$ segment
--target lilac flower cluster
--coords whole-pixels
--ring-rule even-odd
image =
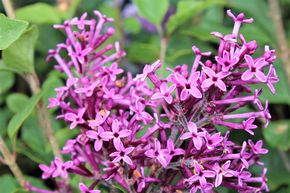
[[[261,56],[253,56],[258,47],[256,41],[246,41],[243,35],[239,34],[239,28],[244,23],[252,23],[254,19],[245,19],[244,13],[234,17],[230,10],[226,13],[234,20],[233,32],[227,36],[217,32],[212,33],[220,42],[217,54],[214,58],[210,52],[202,52],[193,45],[192,50],[196,56],[190,71],[186,64],[168,70],[171,74],[165,78],[159,77],[156,72],[162,64],[158,61],[150,65],[146,65],[142,73],[133,78],[130,73],[123,75],[123,70],[118,67],[121,58],[125,56],[118,43],[113,44],[105,43],[114,33],[114,29],[105,25],[113,20],[95,11],[96,19],[87,19],[87,13],[55,27],[65,31],[67,38],[66,43],[58,44],[56,50],[50,50],[48,59],[54,59],[57,63],[56,68],[67,75],[66,85],[56,89],[57,97],[49,99],[49,107],[59,107],[62,113],[56,118],[65,120],[70,125],[70,129],[79,129],[79,134],[73,139],[68,140],[61,153],[70,155],[70,160],[65,162],[56,157],[49,166],[39,165],[43,172],[43,178],[58,178],[57,191],[48,191],[27,185],[28,190],[39,192],[72,192],[67,182],[68,175],[77,175],[82,176],[79,188],[82,193],[98,193],[100,187],[112,188],[116,182],[129,192],[197,192],[212,192],[220,186],[233,189],[240,192],[257,192],[268,191],[266,173],[266,169],[259,160],[260,156],[267,153],[261,140],[255,143],[251,140],[245,141],[240,146],[230,139],[231,131],[242,130],[253,135],[257,120],[264,120],[266,128],[270,119],[267,102],[263,108],[259,99],[262,89],[252,90],[252,84],[267,84],[273,94],[276,92],[273,86],[278,80],[273,64],[275,57],[275,51],[266,46]],[[256,107],[257,112],[234,113],[243,107],[250,103]],[[261,167],[261,176],[254,176],[250,171],[254,165]],[[218,127],[228,128],[226,133],[219,132]],[[154,86],[150,87],[146,80],[150,80]]]

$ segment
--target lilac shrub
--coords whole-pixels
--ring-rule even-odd
[[[144,67],[143,72],[134,78],[130,72],[126,74],[118,66],[125,53],[117,43],[105,43],[114,33],[114,29],[106,24],[113,21],[97,11],[93,12],[98,19],[87,19],[87,13],[54,27],[66,32],[67,38],[65,43],[58,44],[56,49],[49,51],[48,60],[53,59],[57,62],[55,68],[67,76],[66,85],[56,89],[57,97],[49,99],[49,108],[57,107],[62,111],[56,119],[62,119],[69,124],[70,129],[79,129],[79,134],[73,139],[69,139],[61,152],[70,156],[68,162],[56,157],[49,166],[41,164],[40,168],[43,172],[42,179],[53,178],[57,181],[56,191],[42,190],[27,183],[27,190],[43,193],[60,192],[72,192],[67,176],[81,176],[79,183],[79,190],[84,193],[98,193],[100,188],[110,189],[118,184],[129,192],[197,192],[212,192],[220,187],[230,188],[240,192],[257,192],[268,191],[266,174],[267,170],[259,160],[260,156],[267,153],[262,140],[255,142],[249,139],[240,145],[230,139],[231,133],[236,129],[253,135],[259,121],[263,121],[266,128],[271,117],[266,102],[264,107],[259,99],[263,89],[252,89],[253,84],[266,84],[274,95],[275,91],[273,86],[278,80],[273,63],[275,59],[275,51],[266,46],[262,55],[254,56],[258,46],[256,40],[247,42],[243,35],[239,33],[240,26],[245,23],[252,23],[254,19],[245,19],[244,13],[234,16],[229,9],[227,13],[234,21],[233,33],[226,35],[216,32],[211,33],[220,41],[216,57],[209,52],[201,52],[196,46],[191,47],[196,57],[189,72],[187,64],[179,65],[172,69],[167,68],[169,75],[165,78],[160,77],[156,72],[162,65],[159,60]],[[240,113],[240,109],[249,104],[255,106],[257,111]],[[260,175],[252,173],[252,167],[260,168]],[[226,132],[220,132],[220,127],[227,128]],[[147,81],[151,80],[151,87]]]

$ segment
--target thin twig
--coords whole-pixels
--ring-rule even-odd
[[[2,153],[4,160],[5,164],[9,167],[13,174],[16,178],[16,179],[19,183],[21,187],[25,188],[25,182],[24,177],[22,173],[15,160],[15,156],[13,156],[6,145],[2,137],[0,135],[0,152]]]
[[[62,157],[59,146],[53,131],[50,118],[47,110],[44,104],[44,101],[41,99],[38,104],[38,120],[39,118],[40,125],[44,130],[45,135],[50,144],[51,144],[54,155],[60,158],[62,158]],[[36,74],[34,73],[30,73],[25,75],[25,78],[28,83],[33,94],[36,94],[40,92],[40,85],[39,80]]]
[[[167,47],[168,38],[164,36],[162,27],[161,26],[157,26],[158,33],[160,38],[160,49],[159,58],[162,65],[161,68],[161,76],[165,75],[164,74],[165,68],[164,62],[165,62]]]
[[[2,0],[3,6],[8,17],[14,19],[15,17],[15,13],[11,0]]]
[[[124,48],[126,41],[125,33],[123,27],[123,21],[121,13],[121,8],[120,1],[118,0],[114,0],[115,7],[117,18],[116,16],[117,21],[116,22],[117,28],[120,33],[120,43],[121,47],[123,47]]]
[[[284,65],[284,69],[286,70],[289,86],[290,84],[290,66],[288,48],[287,41],[284,28],[282,19],[281,12],[278,0],[269,0],[270,12],[270,13],[272,17],[276,33],[276,38],[278,43],[279,55]]]
[[[286,153],[284,151],[280,150],[278,150],[279,153],[282,160],[283,161],[286,168],[289,173],[290,171],[290,163]]]

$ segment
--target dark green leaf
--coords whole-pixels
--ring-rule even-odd
[[[15,75],[11,72],[4,71],[0,71],[0,95],[4,93],[13,86],[15,79]]]
[[[182,0],[181,2],[180,0],[177,6],[177,10],[176,14],[170,17],[167,27],[168,27],[168,33],[170,34],[177,28],[185,22],[206,9],[213,6],[220,5],[224,5],[226,1],[222,0],[210,0],[200,1],[202,0],[194,1]]]
[[[24,121],[25,121],[32,112],[35,107],[40,99],[41,99],[42,93],[38,93],[29,99],[29,100],[23,109],[13,116],[8,125],[8,134],[13,143],[15,143],[16,137],[19,130]]]
[[[57,12],[56,8],[48,4],[44,3],[35,3],[30,5],[29,5],[16,10],[16,18],[28,21],[31,23],[39,24],[43,24],[46,23],[51,24],[60,23],[61,21],[61,19]]]
[[[0,176],[0,192],[3,193],[11,193],[13,192],[19,187],[17,182],[14,177],[10,176],[12,175],[5,174],[7,175]]]
[[[29,99],[27,96],[21,93],[13,93],[9,95],[8,95],[6,99],[6,103],[10,111],[13,111],[11,112],[16,113],[20,111],[24,108],[27,103]]]
[[[263,156],[261,161],[262,161],[265,163],[265,167],[269,169],[267,171],[268,184],[270,189],[273,190],[280,186],[284,184],[288,184],[290,181],[290,172],[288,172],[285,166],[280,154],[279,153],[276,149],[268,148],[269,149],[269,153],[267,155]],[[288,158],[289,160],[289,155]]]
[[[38,30],[36,26],[32,26],[23,33],[19,39],[18,39],[6,49],[4,50],[3,50],[2,54],[3,62],[6,66],[16,70],[19,72],[30,72],[34,71],[34,52],[35,44],[37,40],[38,36]]]
[[[141,16],[145,18],[152,23],[158,26],[162,24],[161,23],[166,12],[167,12],[169,5],[169,4],[168,0],[157,0],[159,1],[153,0],[134,0],[135,5],[136,4],[138,11]]]
[[[290,148],[290,120],[283,120],[279,121],[271,121],[269,125],[266,129],[263,129],[263,133],[265,138],[270,145],[276,148],[279,148],[283,150],[286,150]]]
[[[134,17],[131,17],[124,19],[123,28],[127,31],[131,32],[131,33],[135,34],[139,33],[141,29],[141,25],[139,21]]]
[[[6,49],[8,47],[16,40],[17,40],[27,27],[29,22],[17,20],[7,18],[7,17],[2,14],[0,14],[0,50]]]
[[[36,114],[31,114],[24,122],[22,127],[21,138],[34,152],[39,153],[44,153],[45,145],[45,140],[42,128],[40,126],[38,120],[38,116],[37,118]]]

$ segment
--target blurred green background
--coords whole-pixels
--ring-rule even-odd
[[[232,9],[234,13],[244,12],[248,18],[252,17],[256,21],[251,25],[244,25],[241,30],[247,41],[256,39],[260,46],[257,52],[261,54],[265,44],[276,49],[278,58],[275,64],[276,70],[280,79],[279,83],[275,85],[277,94],[273,96],[266,86],[261,97],[263,102],[268,98],[272,120],[267,129],[259,128],[256,132],[254,137],[240,132],[233,137],[238,141],[242,141],[248,138],[258,139],[263,138],[266,142],[266,147],[271,151],[261,159],[268,169],[268,182],[271,192],[284,193],[290,192],[290,96],[289,86],[290,78],[289,54],[290,36],[290,0],[280,0],[278,10],[272,7],[274,0],[170,0],[168,6],[163,6],[165,0],[148,0],[143,4],[138,0],[133,1],[127,0],[63,0],[55,1],[45,0],[41,1],[31,0],[13,0],[16,18],[27,21],[34,26],[31,30],[33,35],[24,50],[19,50],[15,53],[11,53],[10,57],[19,56],[18,67],[26,66],[23,61],[29,62],[30,67],[34,68],[40,79],[43,92],[42,97],[47,105],[47,98],[55,96],[54,88],[63,84],[63,76],[53,69],[53,63],[44,63],[49,49],[54,49],[57,43],[63,42],[65,38],[63,33],[52,28],[52,24],[57,24],[75,16],[81,16],[82,12],[87,12],[89,17],[93,17],[93,10],[99,10],[106,15],[115,19],[116,33],[111,41],[119,40],[123,49],[128,53],[122,63],[122,67],[135,74],[141,71],[144,64],[151,63],[162,57],[161,46],[165,53],[164,62],[169,67],[173,67],[179,64],[192,64],[194,57],[191,49],[192,45],[196,45],[203,51],[211,51],[216,54],[218,42],[209,32],[218,31],[226,34],[231,32],[233,22],[225,14],[227,9]],[[35,186],[53,188],[53,183],[49,180],[44,182],[40,180],[41,172],[38,168],[38,163],[49,163],[53,157],[51,149],[46,142],[42,129],[39,125],[35,110],[27,109],[30,112],[14,134],[17,139],[16,144],[12,144],[9,138],[9,122],[15,114],[25,108],[31,94],[28,84],[23,80],[23,72],[2,71],[2,59],[5,63],[5,58],[2,57],[0,63],[0,134],[11,149],[17,153],[17,162],[25,175]],[[0,163],[0,193],[12,193],[18,189],[18,185],[7,166]],[[55,120],[56,110],[48,110],[59,143],[62,147],[66,140],[76,135],[76,130],[68,130],[63,122]],[[281,31],[277,30],[277,23],[273,21],[273,15],[280,12],[286,40],[281,39]],[[72,178],[72,184],[77,188],[79,179]],[[2,3],[0,5],[0,13],[5,13]],[[28,59],[21,56],[27,54],[32,56]],[[231,192],[225,189],[220,192]],[[249,106],[245,108],[251,109],[255,107]],[[32,45],[35,40],[37,46]]]

